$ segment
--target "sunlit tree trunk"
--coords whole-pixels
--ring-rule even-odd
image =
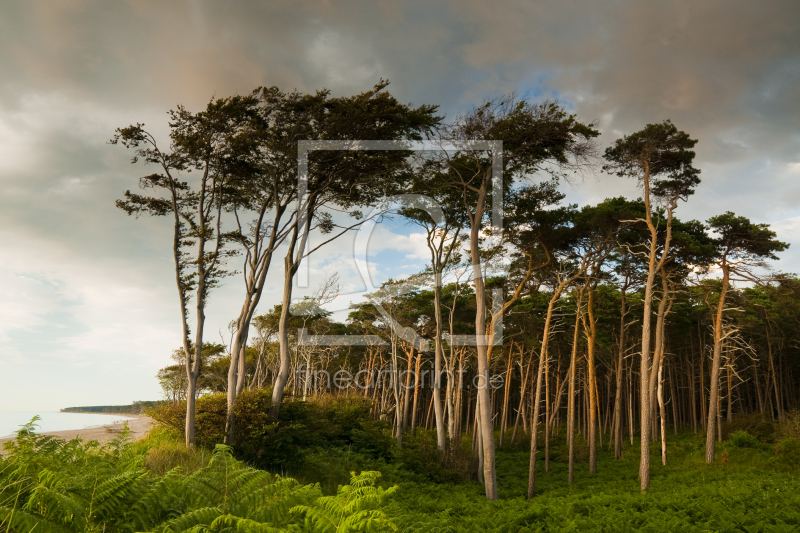
[[[712,463],[715,458],[715,435],[717,431],[719,402],[719,393],[720,383],[719,378],[721,365],[722,345],[724,340],[723,331],[723,318],[726,295],[729,287],[729,273],[727,265],[723,262],[723,274],[721,290],[714,320],[714,347],[711,374],[710,389],[706,442],[706,463]]]

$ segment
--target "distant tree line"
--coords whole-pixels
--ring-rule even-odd
[[[162,401],[136,401],[129,405],[90,406],[72,407],[63,408],[60,412],[71,413],[102,413],[125,414],[140,414],[144,413],[146,409],[154,408],[163,403]]]

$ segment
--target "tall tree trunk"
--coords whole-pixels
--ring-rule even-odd
[[[481,439],[482,469],[487,500],[498,500],[498,494],[495,463],[494,430],[492,422],[489,385],[489,364],[487,344],[494,341],[487,338],[488,342],[477,342],[476,350],[477,354],[478,396],[477,408],[479,409],[479,418]],[[476,309],[475,326],[477,339],[486,338],[486,313],[485,286],[481,266],[480,249],[479,244],[480,238],[481,220],[486,199],[486,191],[484,186],[480,192],[475,213],[471,224],[470,245],[473,273],[473,278],[476,300]]]
[[[571,486],[574,480],[574,447],[576,394],[576,383],[575,383],[577,359],[577,353],[580,327],[579,312],[577,312],[576,318],[569,372],[569,385],[568,396],[567,419],[567,440],[569,452],[568,467],[568,482]],[[578,307],[580,308],[581,295],[579,301]]]
[[[778,420],[782,420],[783,418],[781,395],[779,394],[778,381],[776,376],[770,332],[767,325],[766,332],[770,369],[772,376],[772,381],[774,386],[775,402],[775,407],[777,410]]]
[[[589,463],[590,473],[597,473],[597,426],[598,400],[596,380],[595,355],[596,337],[597,333],[596,328],[596,321],[594,317],[594,288],[590,286],[588,289],[587,312],[588,323],[584,326],[587,333],[587,377],[588,399],[587,414],[589,449]]]
[[[504,437],[507,427],[508,408],[513,369],[513,360],[514,342],[512,341],[509,352],[507,367],[502,410],[501,417],[499,443],[499,447],[502,447],[504,442]]]
[[[310,212],[300,216],[307,219],[297,221],[294,226],[284,261],[284,281],[282,305],[278,328],[280,367],[273,387],[271,417],[276,421],[281,407],[284,390],[288,381],[291,368],[291,357],[288,333],[293,282],[304,253],[310,225],[308,219],[314,214]]]
[[[441,273],[435,268],[434,299],[434,312],[436,321],[435,340],[434,369],[433,402],[437,436],[437,448],[440,452],[444,452],[446,447],[446,440],[444,420],[444,409],[442,404],[441,391],[442,390],[441,381],[443,350],[442,331],[443,333],[441,310]],[[453,436],[452,433],[450,436],[452,441]],[[452,411],[450,416],[452,420]]]
[[[661,271],[662,296],[658,307],[655,333],[654,352],[649,381],[649,396],[651,400],[651,412],[650,416],[653,424],[653,430],[657,422],[656,401],[656,389],[658,381],[658,372],[661,367],[661,360],[663,356],[665,322],[669,297],[669,292],[668,277],[665,271]]]
[[[540,402],[542,383],[542,378],[548,355],[547,349],[550,335],[550,330],[554,307],[567,283],[566,281],[562,281],[555,289],[553,294],[548,304],[547,312],[543,329],[542,339],[536,385],[533,398],[533,413],[530,426],[531,436],[531,443],[529,463],[528,499],[532,498],[535,493],[535,477],[536,455],[538,447],[538,425],[540,414]],[[576,314],[576,322],[579,318],[579,314]]]
[[[415,365],[414,386],[414,392],[412,412],[412,420],[411,422],[412,432],[415,432],[417,423],[418,400],[420,380],[420,376],[422,352],[418,352],[416,359]]]
[[[709,463],[713,462],[715,458],[715,441],[714,439],[718,421],[719,392],[720,384],[719,377],[720,373],[721,363],[723,336],[723,318],[725,301],[729,283],[729,273],[727,265],[723,261],[723,276],[721,289],[715,317],[714,318],[714,349],[711,373],[710,390],[706,443],[706,462]]]
[[[520,419],[523,419],[524,426],[528,426],[526,422],[527,419],[524,415],[525,398],[527,385],[529,380],[531,367],[533,366],[532,361],[529,361],[529,363],[522,379],[520,387],[520,399],[515,420],[514,428],[512,433],[511,444],[514,444]],[[520,375],[523,375],[523,347],[520,343],[519,347],[520,351]],[[525,431],[527,431],[527,427],[523,427]]]
[[[666,465],[667,456],[666,455],[667,451],[666,446],[666,430],[665,409],[663,395],[663,379],[662,375],[663,365],[663,359],[661,359],[659,363],[658,374],[658,378],[657,393],[660,416],[661,450],[662,465]]]

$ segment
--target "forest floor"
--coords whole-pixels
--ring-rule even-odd
[[[544,472],[543,456],[539,457],[536,480],[537,494],[532,500],[526,500],[529,454],[524,451],[497,450],[497,467],[500,502],[486,502],[482,485],[475,482],[460,484],[438,484],[422,482],[402,482],[392,499],[393,517],[401,531],[692,531],[800,531],[800,467],[779,460],[768,446],[742,449],[723,443],[717,443],[717,462],[707,466],[704,460],[704,436],[690,433],[670,437],[668,465],[662,466],[658,443],[652,443],[651,487],[644,494],[640,490],[638,477],[639,446],[627,446],[622,459],[617,462],[606,446],[598,456],[598,474],[589,474],[586,447],[578,447],[574,484],[567,483],[566,446],[554,446],[551,450],[550,472]]]

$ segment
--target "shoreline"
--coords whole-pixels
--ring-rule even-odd
[[[135,415],[120,413],[102,413],[111,416],[126,416],[131,420],[120,420],[112,423],[95,426],[76,429],[37,433],[37,435],[48,435],[57,437],[69,441],[79,436],[84,442],[95,440],[103,444],[114,439],[120,432],[126,422],[131,431],[130,436],[135,441],[142,439],[154,427],[155,423],[151,418],[144,415]],[[2,447],[6,442],[14,440],[14,436],[9,437],[0,438],[0,454],[3,454]],[[92,414],[102,414],[100,413],[89,413]]]

